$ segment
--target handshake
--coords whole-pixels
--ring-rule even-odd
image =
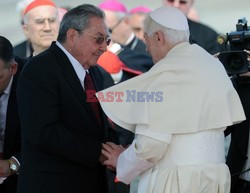
[[[104,165],[109,169],[113,171],[115,171],[116,170],[117,162],[119,156],[126,148],[121,145],[117,145],[111,142],[107,142],[106,144],[102,144],[102,148],[101,155],[99,159],[99,160],[103,166]]]

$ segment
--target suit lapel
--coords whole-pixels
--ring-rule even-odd
[[[97,92],[102,90],[104,89],[103,86],[103,81],[101,77],[102,77],[100,72],[97,66],[96,66],[89,68],[89,72],[91,76],[95,86]],[[108,127],[107,118],[101,107],[99,103],[98,103],[101,114],[102,119],[104,126],[104,128],[107,128]],[[106,133],[105,135],[107,135]]]
[[[98,124],[96,120],[96,117],[93,110],[92,109],[90,104],[86,102],[87,98],[87,95],[83,88],[73,67],[67,56],[65,54],[55,43],[52,43],[50,50],[51,51],[55,54],[59,64],[62,66],[64,75],[65,78],[68,83],[81,104],[89,113],[95,124],[98,126]]]

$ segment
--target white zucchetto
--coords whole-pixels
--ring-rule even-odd
[[[189,29],[187,19],[183,12],[178,9],[174,7],[167,6],[163,6],[151,12],[149,15],[154,21],[162,25],[163,26],[171,29],[184,31]]]

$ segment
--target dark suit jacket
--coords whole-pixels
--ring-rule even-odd
[[[246,117],[246,120],[241,123],[228,127],[226,131],[226,135],[230,133],[231,133],[231,141],[227,158],[226,162],[230,170],[232,176],[231,181],[231,193],[235,192],[235,189],[238,182],[239,176],[243,171],[243,167],[248,158],[247,157],[249,134],[250,122],[249,124],[250,116],[250,100],[249,102],[250,94],[250,80],[245,80],[243,81],[237,81],[235,85],[243,106]]]
[[[146,52],[146,47],[145,43],[136,37],[132,38],[134,39],[125,47],[131,48],[129,49],[137,51],[142,52]]]
[[[33,52],[33,49],[30,42],[26,40],[22,42],[15,46],[14,45],[13,52],[14,50],[14,55],[19,57],[26,58],[31,56]]]
[[[196,43],[199,45],[211,54],[214,54],[220,51],[220,47],[218,43],[217,42],[217,37],[218,35],[214,30],[207,26],[201,23],[196,22],[191,20],[188,20],[188,22],[190,30],[190,35],[191,43]]]
[[[145,43],[138,39],[139,38],[134,37],[134,39],[127,45],[122,47],[121,51],[118,54],[119,59],[130,69],[139,71],[143,73],[148,71],[153,65],[153,63],[151,55],[147,52]],[[128,72],[125,69],[122,79],[122,81],[126,80],[135,76],[139,74],[135,74]]]
[[[41,193],[67,193],[71,192],[78,193],[107,193],[107,185],[105,168],[99,163],[99,159],[101,152],[101,143],[106,141],[108,137],[107,124],[103,113],[103,119],[104,125],[100,126],[90,105],[86,100],[87,96],[69,60],[62,50],[52,43],[51,47],[47,50],[31,59],[25,67],[20,77],[17,92],[20,118],[22,129],[22,162],[18,185],[18,193],[34,193],[39,191]],[[96,86],[96,90],[101,90],[103,85],[97,67],[92,67],[89,71]]]
[[[18,114],[17,102],[16,97],[16,87],[19,76],[24,64],[25,64],[26,60],[19,58],[15,58],[15,59],[18,64],[18,68],[17,72],[14,76],[11,88],[11,90],[8,102],[7,111],[6,122],[5,135],[4,146],[3,159],[8,159],[12,156],[15,156],[20,162],[21,141],[21,133],[20,122]],[[10,176],[5,180],[3,184],[0,184],[0,192],[3,193],[16,193],[17,179],[17,175],[15,174]]]

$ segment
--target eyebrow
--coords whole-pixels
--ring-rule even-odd
[[[99,36],[108,37],[110,35],[106,34],[106,35],[100,32],[99,32],[95,35]]]

